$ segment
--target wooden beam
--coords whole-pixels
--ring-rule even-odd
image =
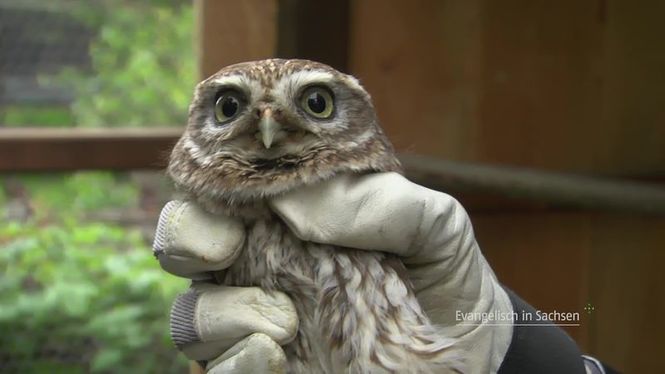
[[[39,129],[22,128],[18,129],[0,129],[0,172],[53,171],[92,169],[126,170],[133,169],[157,169],[165,167],[169,152],[182,132],[181,128],[141,128],[111,129],[106,128],[84,129],[79,128]]]
[[[544,203],[558,207],[567,207],[585,210],[624,212],[665,215],[665,189],[659,186],[638,183],[617,179],[540,171],[532,169],[501,166],[493,166],[451,161],[420,155],[402,154],[401,159],[410,178],[419,181],[431,188],[454,192],[468,193],[484,196],[500,196],[506,199]]]

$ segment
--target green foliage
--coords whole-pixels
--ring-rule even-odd
[[[46,369],[65,372],[182,372],[184,366],[183,357],[177,358],[168,336],[165,315],[175,294],[186,287],[186,281],[164,275],[138,232],[106,224],[74,222],[42,226],[35,223],[21,224],[9,222],[0,226],[0,271],[3,275],[0,280],[0,351],[7,355],[5,365],[15,372],[39,372]]]
[[[138,4],[134,6],[117,6],[117,2],[107,2],[105,6],[79,10],[78,17],[89,23],[99,23],[97,39],[91,45],[92,72],[84,72],[67,68],[54,78],[43,81],[73,88],[76,98],[71,108],[78,126],[139,126],[185,124],[188,105],[196,78],[193,45],[193,10],[191,5],[175,5],[165,1],[153,1],[153,6]]]
[[[79,172],[67,174],[47,174],[0,177],[0,366],[0,371],[31,373],[85,373],[89,372],[148,373],[185,372],[185,358],[176,352],[168,336],[168,310],[175,295],[186,287],[186,282],[163,272],[153,257],[146,241],[137,230],[89,218],[101,210],[137,209],[142,199],[139,185],[122,174],[107,172]],[[12,126],[136,126],[183,124],[195,79],[195,62],[192,44],[193,16],[191,2],[182,0],[153,0],[142,2],[101,0],[92,2],[78,2],[53,10],[67,12],[97,32],[90,49],[92,65],[89,71],[66,69],[57,75],[40,77],[41,83],[71,88],[76,98],[69,108],[16,106],[3,108],[2,123]],[[24,212],[13,217],[12,210]]]
[[[71,90],[75,98],[69,107],[44,107],[16,106],[2,109],[2,123],[13,127],[24,126],[51,127],[55,126],[108,127],[126,126],[139,127],[152,126],[185,125],[188,105],[196,80],[196,63],[193,45],[194,16],[191,2],[180,0],[154,0],[143,2],[126,2],[118,0],[103,0],[92,2],[81,2],[74,6],[63,6],[59,11],[68,13],[74,21],[84,23],[97,33],[90,47],[91,69],[86,71],[69,67],[54,75],[43,75],[38,78],[42,85]]]
[[[106,208],[114,208],[118,209],[138,205],[138,192],[136,186],[122,175],[109,172],[80,172],[68,174],[42,174],[24,175],[20,178],[23,185],[31,197],[31,205],[39,216],[75,217],[82,213],[100,210]]]
[[[68,108],[47,106],[43,107],[25,106],[16,105],[4,108],[3,111],[4,117],[2,123],[10,127],[34,126],[43,127],[64,127],[71,126],[75,121],[69,109]]]
[[[86,219],[104,209],[120,212],[137,207],[140,198],[135,182],[124,175],[107,172],[81,172],[69,174],[39,174],[5,178],[0,189],[0,217],[11,217],[17,200],[14,186],[20,185],[23,197],[33,212],[26,221],[0,220],[0,360],[10,372],[40,373],[45,372],[125,372],[132,373],[155,372],[184,372],[187,360],[176,352],[168,336],[168,310],[176,294],[186,288],[187,282],[167,274],[161,270],[140,230]]]

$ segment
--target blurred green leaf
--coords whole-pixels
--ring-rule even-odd
[[[186,371],[186,360],[174,350],[168,334],[168,311],[175,295],[187,287],[187,282],[164,273],[159,267],[139,230],[102,222],[96,217],[103,212],[136,209],[141,203],[142,192],[134,181],[122,174],[101,171],[64,174],[27,174],[0,178],[0,348],[3,364],[10,372],[41,373],[125,372],[130,373],[178,373]],[[38,77],[41,84],[70,88],[75,97],[70,107],[49,107],[15,106],[3,108],[3,123],[13,126],[139,126],[184,124],[189,100],[196,79],[193,46],[193,12],[191,2],[182,0],[152,0],[144,2],[127,2],[116,0],[102,0],[93,2],[81,2],[64,10],[97,33],[90,47],[92,67],[86,71],[66,68],[54,76]]]
[[[55,224],[39,227],[34,223],[27,223],[19,227],[14,224],[0,224],[0,233],[12,232],[12,238],[7,240],[0,251],[0,269],[4,270],[0,282],[0,332],[0,351],[5,352],[19,341],[32,342],[23,347],[23,354],[38,357],[44,346],[40,341],[39,334],[48,334],[51,340],[59,342],[59,348],[68,354],[82,356],[93,354],[92,371],[135,372],[134,363],[148,355],[161,358],[152,362],[149,372],[172,372],[183,369],[183,358],[176,355],[168,337],[168,309],[176,293],[186,288],[187,282],[167,274],[160,269],[149,248],[132,230],[106,224],[78,222],[74,225],[59,226]]]
[[[101,351],[94,357],[92,365],[92,371],[95,372],[111,371],[113,369],[120,363],[123,357],[123,352],[118,350],[109,349],[107,350]]]
[[[39,107],[24,105],[25,106],[16,105],[3,108],[4,117],[1,123],[10,127],[32,126],[45,127],[68,127],[74,124],[75,120],[69,108],[61,107]]]
[[[48,127],[61,126],[108,127],[125,126],[140,127],[160,125],[185,125],[189,101],[196,81],[196,63],[193,40],[194,16],[191,1],[175,0],[153,0],[145,2],[126,2],[119,0],[103,0],[92,2],[81,2],[76,6],[63,7],[61,11],[69,14],[73,20],[86,25],[97,34],[89,47],[91,67],[86,70],[66,67],[55,75],[45,74],[38,77],[39,84],[61,90],[65,89],[74,93],[74,99],[69,107],[54,107],[16,106],[3,108],[2,123],[11,126],[33,126]],[[45,40],[58,37],[58,30],[53,30],[52,34],[39,36]]]
[[[55,77],[44,77],[43,82],[71,87],[76,93],[76,99],[70,108],[79,126],[122,126],[185,125],[188,104],[196,79],[196,71],[193,44],[193,8],[188,2],[158,1],[151,6],[117,7],[114,2],[108,2],[100,23],[98,37],[91,46],[92,72],[88,73],[68,69]]]

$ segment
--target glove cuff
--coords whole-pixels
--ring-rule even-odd
[[[175,345],[181,350],[187,345],[193,343],[202,342],[196,330],[195,323],[195,315],[196,307],[199,297],[198,293],[194,289],[190,289],[189,291],[180,295],[176,298],[171,310],[170,317],[170,328],[171,338]]]

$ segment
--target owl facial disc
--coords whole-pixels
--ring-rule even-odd
[[[316,183],[342,173],[363,173],[373,171],[399,171],[400,166],[392,147],[379,125],[370,97],[357,80],[326,65],[312,61],[272,59],[235,64],[227,67],[197,85],[191,105],[187,129],[174,149],[169,166],[169,172],[179,189],[189,192],[201,201],[222,201],[226,204],[242,204],[258,201],[301,186]]]

